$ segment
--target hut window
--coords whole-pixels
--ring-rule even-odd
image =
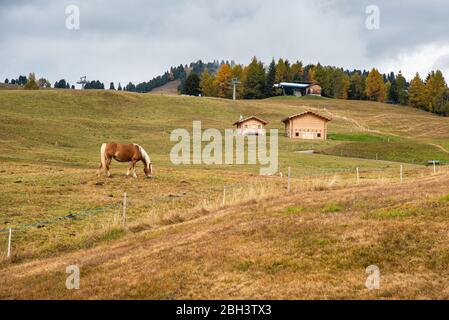
[[[296,132],[295,134],[298,138],[299,136],[299,132]]]
[[[321,137],[321,133],[317,133],[317,137],[320,138]]]

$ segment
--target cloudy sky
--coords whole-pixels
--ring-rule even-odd
[[[0,0],[0,79],[9,78],[34,71],[38,77],[45,76],[53,83],[63,77],[72,84],[82,75],[108,83],[112,81],[121,83],[146,81],[159,74],[171,66],[198,60],[211,61],[215,59],[234,60],[238,63],[247,63],[254,54],[267,63],[273,58],[281,57],[311,63],[341,66],[348,69],[377,67],[383,72],[402,70],[408,79],[418,72],[424,77],[429,70],[437,68],[441,69],[449,81],[449,4],[447,0],[307,0],[281,0],[277,1],[253,0],[167,0],[163,1],[125,0],[57,0],[23,1]],[[68,5],[78,6],[80,14],[80,29],[70,30],[65,25],[74,21],[66,11]],[[366,28],[373,25],[373,11],[367,10],[370,5],[378,6],[380,19],[378,29]]]

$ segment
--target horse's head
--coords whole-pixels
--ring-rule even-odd
[[[151,178],[152,176],[152,163],[149,163],[148,166],[144,166],[144,172],[147,177]]]

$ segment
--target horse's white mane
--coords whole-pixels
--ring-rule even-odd
[[[149,165],[150,167],[151,162],[150,158],[148,154],[140,145],[136,144],[133,144],[138,147],[140,151],[142,156],[144,159],[146,163],[146,166],[149,170]]]

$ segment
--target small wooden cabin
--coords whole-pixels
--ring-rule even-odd
[[[290,138],[307,139],[312,140],[316,139],[321,140],[327,140],[327,124],[331,119],[311,111],[307,111],[302,113],[290,116],[282,120],[285,126],[285,136]]]
[[[264,129],[267,122],[255,116],[251,116],[247,117],[240,116],[240,119],[233,124],[233,125],[237,127],[238,133],[238,134],[243,135],[256,135],[263,134],[263,129]]]

